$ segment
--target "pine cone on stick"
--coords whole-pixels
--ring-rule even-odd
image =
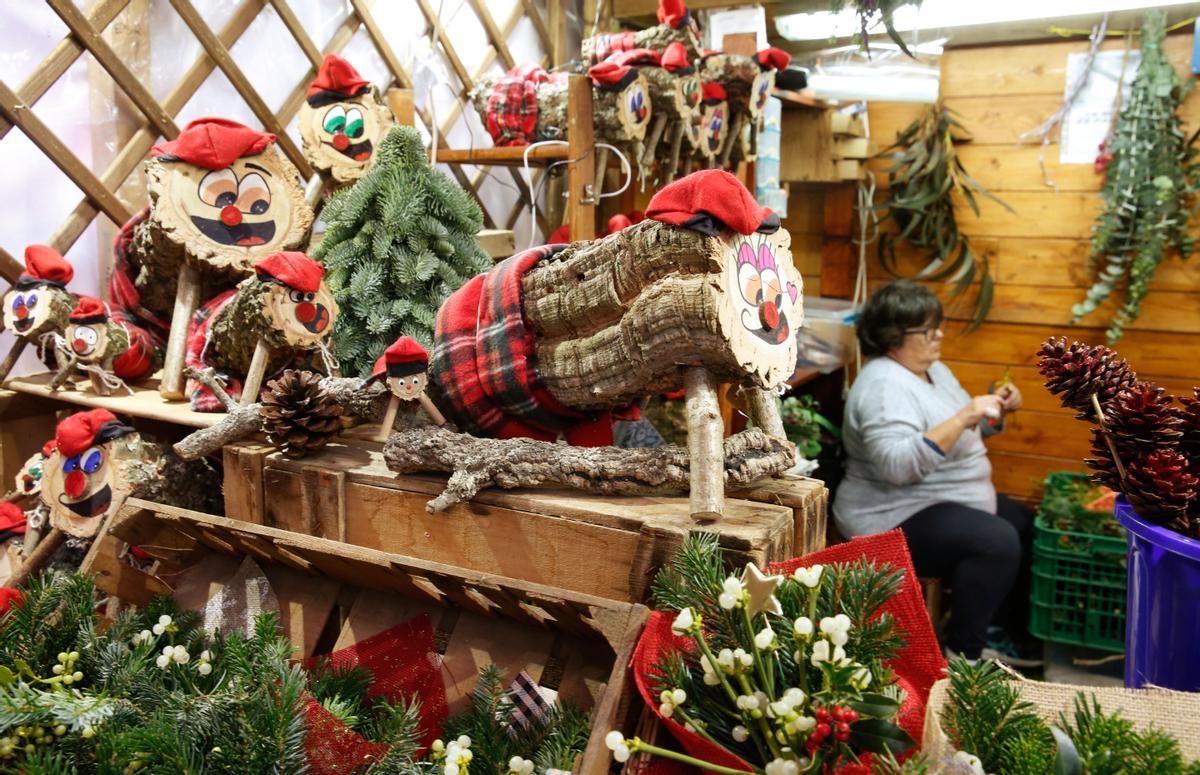
[[[1093,470],[1093,479],[1100,484],[1119,492],[1125,489],[1125,485],[1122,481],[1119,470],[1115,462],[1102,430],[1098,428],[1093,428],[1092,433],[1091,453],[1094,457],[1084,458],[1083,463]],[[1122,463],[1126,462],[1125,458],[1122,458]]]
[[[1165,449],[1156,451],[1128,465],[1124,491],[1131,504],[1142,518],[1163,525],[1186,535],[1195,535],[1194,524],[1189,518],[1200,492],[1200,480],[1192,471],[1187,459],[1174,450]]]
[[[276,447],[287,457],[300,458],[321,447],[342,429],[342,406],[334,401],[321,386],[321,375],[314,372],[288,369],[268,384],[262,399],[263,428],[270,443]]]
[[[1120,392],[1105,407],[1105,423],[1112,435],[1122,460],[1135,460],[1160,449],[1174,448],[1183,435],[1181,428],[1183,423],[1182,414],[1170,395],[1166,395],[1164,389],[1149,383],[1141,383],[1133,388]]]
[[[1137,377],[1126,361],[1108,347],[1087,345],[1076,341],[1067,346],[1065,337],[1051,338],[1044,343],[1039,353],[1038,370],[1046,379],[1046,388],[1059,398],[1064,406],[1078,410],[1082,419],[1095,422],[1095,414],[1092,404],[1092,394],[1096,395],[1104,411],[1117,393],[1137,385]]]
[[[1194,398],[1181,398],[1182,408],[1179,414],[1181,419],[1180,428],[1182,435],[1179,440],[1178,447],[1179,451],[1196,465],[1200,465],[1200,387],[1193,387]]]

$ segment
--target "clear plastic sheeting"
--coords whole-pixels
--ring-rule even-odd
[[[848,45],[824,50],[794,63],[809,69],[808,86],[819,99],[843,101],[884,101],[932,103],[937,100],[939,91],[940,59],[946,38],[909,47],[915,55],[915,59],[904,53],[896,44],[889,42],[872,42],[869,55],[857,45]]]

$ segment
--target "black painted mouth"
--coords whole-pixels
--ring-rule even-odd
[[[206,237],[222,245],[253,246],[267,243],[275,236],[275,222],[271,220],[259,223],[251,223],[243,222],[233,226],[228,226],[218,219],[211,219],[198,216],[192,216],[192,222]]]
[[[782,344],[787,341],[790,331],[786,316],[783,312],[779,312],[779,322],[774,328],[768,329],[764,328],[760,325],[754,325],[746,320],[750,310],[742,310],[742,324],[748,331],[769,344],[774,345]]]
[[[302,324],[307,331],[314,334],[320,334],[327,328],[330,316],[327,308],[324,305],[316,304],[317,313],[312,320]]]
[[[77,515],[84,518],[93,518],[105,512],[111,504],[112,494],[110,486],[106,484],[102,489],[82,500],[68,503],[63,500],[64,495],[59,495],[59,503],[67,508]]]
[[[26,332],[34,326],[34,320],[31,316],[27,318],[16,320],[13,325],[14,330],[18,333],[22,333]]]
[[[344,149],[338,149],[331,142],[322,141],[343,155],[355,161],[364,162],[369,159],[373,151],[373,145],[369,139],[351,145]]]

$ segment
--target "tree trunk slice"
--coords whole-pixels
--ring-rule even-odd
[[[480,490],[494,486],[506,489],[551,485],[564,486],[601,494],[666,494],[687,489],[690,479],[688,451],[678,446],[638,449],[622,449],[614,447],[576,447],[523,438],[505,439],[483,439],[431,425],[394,432],[384,446],[384,457],[389,469],[401,474],[430,471],[451,473],[445,491],[427,504],[427,511],[437,512],[473,498]],[[728,488],[742,486],[786,470],[795,464],[795,448],[788,442],[770,437],[758,429],[749,429],[723,441],[724,471],[716,473]]]
[[[198,270],[189,263],[183,262],[180,266],[174,307],[166,347],[159,394],[168,401],[180,401],[185,399],[185,388],[184,373],[188,327],[200,302],[200,282]]]
[[[241,406],[246,406],[257,401],[265,374],[270,353],[270,347],[265,340],[260,338],[254,351],[245,379],[241,396]]]
[[[683,378],[686,395],[686,413],[690,464],[689,477],[689,498],[692,518],[697,521],[715,521],[723,517],[724,503],[724,456],[722,444],[724,426],[717,394],[717,383],[704,367],[686,367]]]
[[[641,67],[641,73],[646,79],[655,115],[667,115],[671,121],[692,117],[697,111],[698,105],[688,105],[688,91],[698,96],[700,92],[700,77],[694,73],[682,76],[676,75],[663,67]]]
[[[598,88],[593,88],[593,110],[595,133],[597,142],[607,142],[615,144],[644,139],[647,127],[653,114],[647,82],[643,74],[639,71],[637,78],[622,90],[616,92]],[[640,90],[646,114],[640,117],[633,112],[631,104]]]

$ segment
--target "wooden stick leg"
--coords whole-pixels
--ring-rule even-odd
[[[689,459],[691,517],[699,522],[717,520],[722,517],[724,504],[724,463],[723,440],[724,427],[718,401],[717,382],[704,367],[684,367]]]
[[[610,154],[610,150],[606,147],[597,148],[594,193],[597,202],[602,192]]]
[[[240,405],[244,407],[256,402],[260,392],[267,365],[270,350],[270,346],[263,340],[259,338],[244,382]]]
[[[73,356],[69,356],[64,359],[56,347],[55,352],[55,358],[58,369],[48,386],[51,391],[56,391],[62,387],[69,379],[73,374],[78,360]]]
[[[673,128],[671,139],[669,163],[666,172],[666,182],[671,182],[676,178],[679,168],[680,153],[685,127],[686,118],[682,118],[676,122]]]
[[[18,586],[43,567],[60,545],[64,542],[66,535],[62,530],[53,527],[48,534],[39,542],[37,547],[9,579],[7,585],[13,587]]]
[[[162,379],[160,385],[160,396],[171,401],[180,401],[185,399],[185,385],[184,372],[187,334],[189,325],[199,304],[200,284],[198,272],[193,266],[185,261],[181,266],[170,330],[168,336],[164,361]]]
[[[725,144],[720,155],[719,166],[723,168],[729,164],[733,148],[740,140],[744,124],[746,119],[744,114],[739,113],[734,120],[732,125],[731,130],[727,136]]]
[[[422,407],[436,425],[444,425],[446,421],[444,417],[428,396],[423,392],[418,399]]]
[[[392,430],[399,407],[400,403],[400,399],[397,395],[392,394],[389,401],[387,409],[379,430],[374,439],[381,442],[386,441]]]
[[[746,400],[749,416],[753,423],[770,435],[779,438],[786,438],[778,404],[775,398],[769,391],[759,388],[743,388],[743,394]]]
[[[642,166],[648,166],[653,163],[655,157],[655,153],[664,131],[668,117],[665,113],[658,113],[654,118],[651,130],[648,134],[645,143],[645,147],[641,159]]]
[[[0,363],[0,384],[5,381],[29,342],[28,340],[22,337],[18,337],[2,363]]]

